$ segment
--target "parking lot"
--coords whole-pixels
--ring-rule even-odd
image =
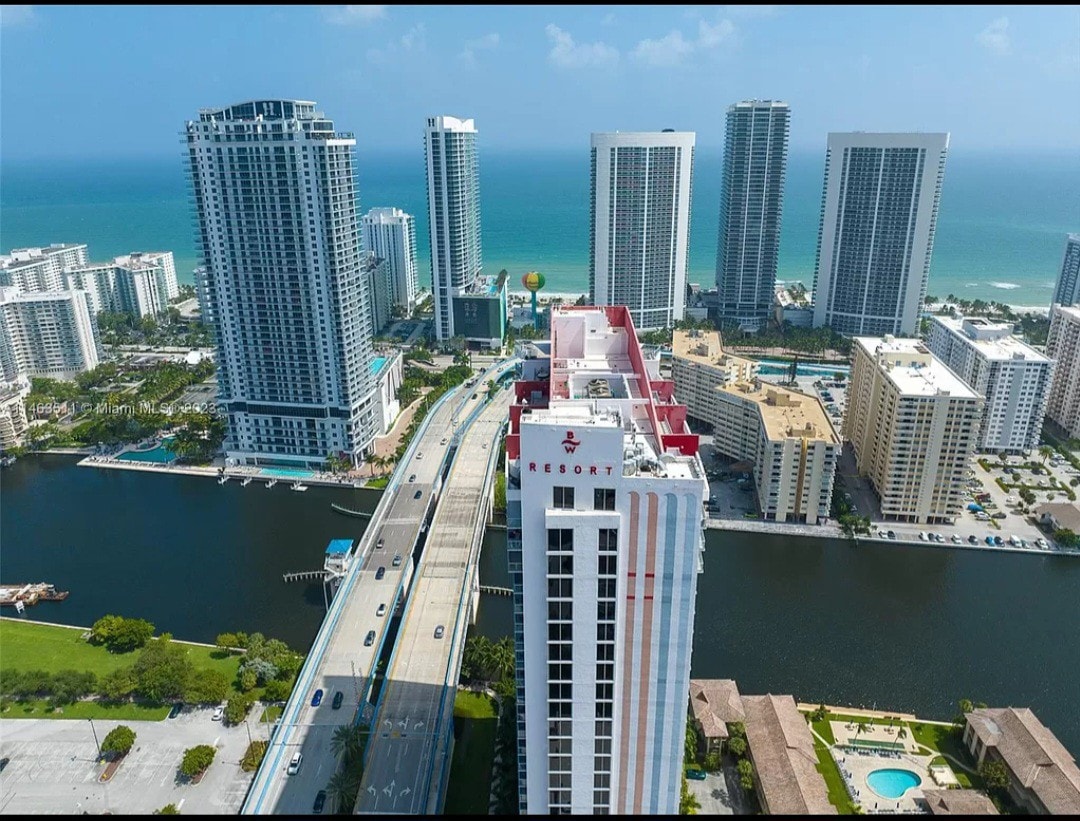
[[[7,815],[30,814],[148,814],[171,803],[180,806],[182,814],[237,814],[254,773],[244,773],[238,765],[251,739],[267,732],[257,723],[263,709],[255,704],[249,716],[250,724],[227,727],[222,722],[210,720],[214,710],[188,708],[176,718],[159,721],[135,721],[89,720],[0,719],[0,756],[10,760],[0,776],[0,812]],[[106,765],[97,763],[97,744],[119,723],[130,727],[136,734],[135,746],[107,783],[98,780]],[[192,784],[178,775],[184,750],[203,743],[217,747],[216,757],[199,784]]]

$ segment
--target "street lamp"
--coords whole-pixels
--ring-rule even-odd
[[[101,748],[92,719],[88,718],[94,737],[97,750],[98,759],[102,758],[102,753]]]

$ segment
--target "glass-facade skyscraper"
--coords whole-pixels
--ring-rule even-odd
[[[719,319],[737,323],[744,330],[756,330],[765,326],[772,309],[777,271],[790,122],[790,108],[785,102],[752,100],[732,104],[727,111],[725,149],[723,165],[716,273]]]
[[[274,99],[243,102],[229,107],[201,110],[182,132],[197,218],[197,244],[205,267],[200,288],[217,347],[219,408],[227,417],[226,457],[234,464],[275,464],[309,468],[321,467],[329,454],[346,454],[357,464],[374,436],[371,317],[362,269],[355,177],[355,140],[352,134],[339,132],[312,102]]]

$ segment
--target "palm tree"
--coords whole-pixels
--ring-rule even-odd
[[[1039,447],[1038,451],[1042,459],[1044,465],[1049,457],[1054,453],[1054,449],[1048,445],[1043,445]]]
[[[355,756],[359,751],[363,739],[362,732],[359,727],[352,725],[341,725],[335,729],[330,742],[330,749],[335,756],[339,756],[344,752],[347,760]]]
[[[347,767],[333,775],[327,785],[327,790],[338,808],[351,808],[355,801],[359,790],[362,777],[362,772],[359,768]]]

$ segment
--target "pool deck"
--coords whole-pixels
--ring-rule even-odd
[[[219,479],[219,467],[179,466],[173,464],[118,460],[112,457],[89,456],[79,462],[77,466],[111,469],[133,470],[166,474],[196,476]],[[231,482],[253,477],[253,484],[266,481],[270,478],[277,478],[278,486],[288,489],[292,480],[283,478],[260,475],[261,468],[255,467],[247,468],[231,468],[225,471]],[[317,478],[313,476],[302,480],[304,485],[330,487],[361,487],[364,480],[357,478],[336,477],[332,478]]]

